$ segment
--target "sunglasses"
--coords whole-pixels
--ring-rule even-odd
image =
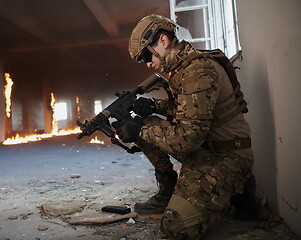
[[[141,61],[145,63],[152,62],[152,53],[148,50],[150,49],[144,48],[141,53],[139,59],[139,61]]]

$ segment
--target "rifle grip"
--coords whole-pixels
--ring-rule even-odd
[[[103,124],[100,128],[101,131],[109,137],[111,138],[115,136],[115,132],[114,129],[113,131],[111,127],[106,124]]]

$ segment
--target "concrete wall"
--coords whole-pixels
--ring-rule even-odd
[[[250,112],[247,116],[252,128],[253,147],[256,158],[254,171],[258,184],[258,195],[266,197],[270,207],[281,215],[285,221],[297,234],[301,236],[301,230],[300,226],[301,220],[301,146],[300,142],[301,132],[301,109],[300,105],[301,95],[301,32],[300,28],[301,18],[301,0],[237,0],[239,31],[243,57],[240,74],[243,90],[249,103]]]

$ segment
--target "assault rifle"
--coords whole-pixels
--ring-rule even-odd
[[[171,97],[171,93],[168,87],[168,82],[166,78],[157,73],[155,73],[142,82],[137,88],[132,91],[115,92],[115,94],[118,98],[90,121],[86,121],[83,123],[77,121],[77,125],[81,127],[80,128],[82,132],[77,136],[78,140],[85,136],[89,136],[98,130],[101,131],[110,138],[112,143],[116,144],[124,149],[129,153],[133,153],[141,151],[136,145],[130,148],[121,143],[117,138],[114,130],[113,130],[109,121],[110,118],[114,118],[121,124],[122,124],[132,118],[131,114],[132,112],[132,106],[137,97],[138,94],[141,95],[149,92],[153,90],[158,90],[161,86],[165,89],[169,97]]]

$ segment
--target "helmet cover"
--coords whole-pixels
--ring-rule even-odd
[[[166,30],[171,32],[175,32],[176,30],[176,23],[171,20],[170,19],[160,15],[152,14],[141,19],[133,30],[129,41],[129,51],[131,58],[135,60],[136,62],[140,62],[139,58],[140,58],[141,53],[143,50],[145,48],[152,42],[155,35],[159,30]]]

